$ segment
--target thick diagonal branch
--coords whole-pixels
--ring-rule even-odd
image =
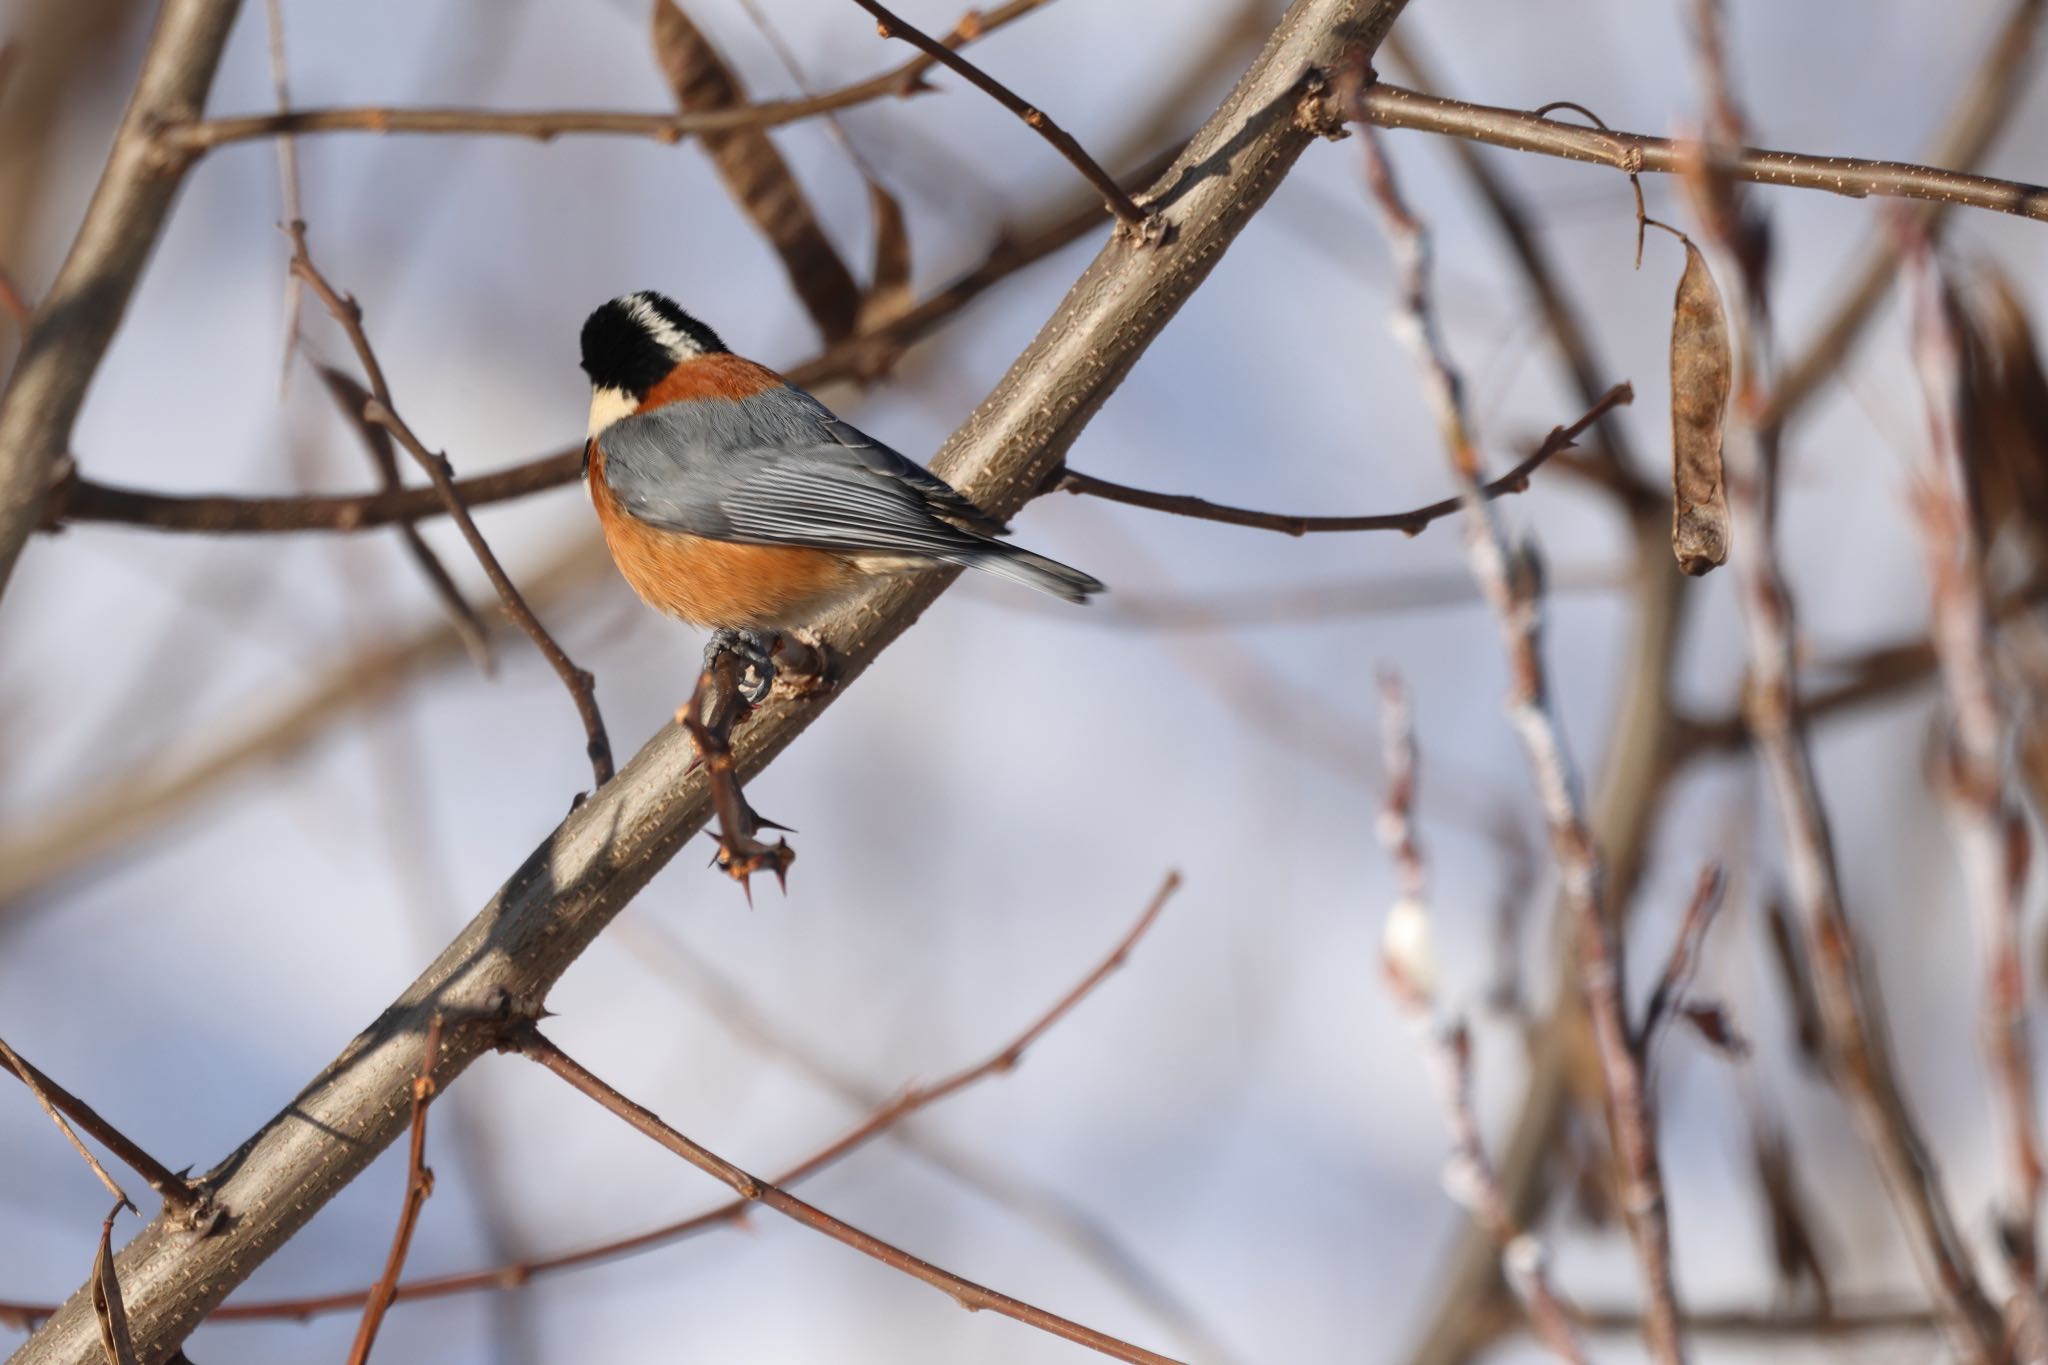
[[[121,1252],[118,1266],[136,1338],[146,1358],[159,1359],[404,1129],[420,1031],[435,1012],[446,1020],[446,1041],[436,1082],[444,1086],[501,1036],[501,1020],[538,1009],[554,981],[707,818],[707,788],[688,735],[671,725],[654,738],[611,783],[571,813],[410,988],[277,1116],[207,1177],[233,1221],[218,1235],[194,1241],[157,1219]],[[1148,207],[1165,215],[1174,231],[1163,248],[1110,241],[994,391],[943,447],[936,471],[998,516],[1010,513],[1043,483],[1089,420],[1265,201],[1315,134],[1296,117],[1310,73],[1374,48],[1404,0],[1296,0],[1249,71],[1149,196]],[[952,582],[949,574],[879,588],[824,624],[850,682]],[[773,699],[732,737],[742,777],[759,771],[838,695]],[[76,1294],[14,1357],[15,1365],[90,1365],[99,1346],[89,1301]]]

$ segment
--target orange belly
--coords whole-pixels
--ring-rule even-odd
[[[601,445],[592,442],[589,486],[610,554],[627,583],[649,606],[692,624],[717,628],[772,630],[795,624],[861,585],[866,576],[846,556],[812,548],[735,544],[664,530],[632,517],[604,483]]]

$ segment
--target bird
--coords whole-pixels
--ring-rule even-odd
[[[775,678],[774,651],[781,634],[862,590],[877,578],[954,566],[980,570],[1079,604],[1105,587],[1091,575],[999,540],[1008,527],[929,470],[850,424],[770,368],[732,353],[713,330],[659,292],[641,291],[613,299],[592,311],[581,330],[581,364],[593,391],[582,464],[585,481],[613,562],[636,594],[656,611],[712,631],[705,662],[729,650],[744,664],[740,692],[753,705],[765,699]]]

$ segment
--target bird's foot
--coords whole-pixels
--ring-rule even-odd
[[[705,649],[705,667],[712,667],[720,653],[730,652],[742,665],[738,686],[741,697],[751,705],[759,705],[769,696],[776,674],[774,655],[777,639],[776,633],[748,630],[720,629],[714,632]]]

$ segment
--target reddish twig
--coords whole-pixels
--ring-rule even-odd
[[[1626,172],[1680,174],[1688,151],[1681,141],[1620,131],[1586,129],[1521,110],[1480,105],[1428,95],[1378,82],[1366,93],[1360,117],[1381,128],[1427,131],[1522,151],[1609,166]],[[1738,146],[1715,151],[1711,170],[1727,179],[1831,192],[1851,197],[1894,197],[1965,206],[2041,220],[2048,219],[2048,187],[1908,163],[1801,154]]]
[[[136,1206],[97,1158],[77,1135],[42,1084],[40,1074],[27,1066],[4,1040],[0,1040],[0,1062],[25,1084],[39,1105],[90,1168],[102,1184],[119,1202],[113,1212],[118,1213],[122,1206],[135,1211]],[[113,1213],[107,1218],[111,1225]]]
[[[744,1199],[761,1202],[798,1222],[944,1292],[969,1311],[988,1310],[1134,1365],[1178,1365],[1165,1357],[958,1276],[879,1239],[754,1176],[683,1135],[570,1058],[529,1024],[513,1031],[504,1046],[541,1065],[646,1136],[732,1188]]]
[[[59,1116],[67,1117],[143,1178],[170,1209],[183,1212],[201,1208],[205,1199],[190,1183],[157,1160],[88,1105],[27,1062],[5,1042],[0,1039],[0,1068],[20,1079],[97,1171],[98,1165]],[[102,1172],[103,1183],[112,1184]]]
[[[1404,512],[1351,516],[1298,516],[1249,510],[1217,504],[1197,497],[1149,492],[1063,468],[1050,483],[1053,489],[1186,517],[1274,531],[1296,537],[1314,533],[1397,531],[1413,537],[1435,521],[1453,515],[1465,505],[1461,496],[1449,498]],[[1624,381],[1598,397],[1591,409],[1571,425],[1554,428],[1534,453],[1479,491],[1487,500],[1526,491],[1532,473],[1554,456],[1572,447],[1578,436],[1613,409],[1633,401],[1632,385]]]
[[[1110,209],[1127,229],[1139,229],[1148,216],[1116,182],[1088,155],[1078,142],[1040,109],[1027,102],[971,62],[908,23],[874,0],[853,0],[875,18],[882,38],[901,38],[976,86],[1034,129],[1103,194]]]
[[[908,1087],[849,1131],[775,1177],[774,1185],[788,1187],[818,1174],[902,1124],[906,1119],[984,1080],[1013,1072],[1030,1048],[1123,966],[1182,883],[1178,872],[1169,872],[1135,922],[1089,972],[1010,1040],[989,1055],[930,1084]],[[519,1289],[537,1277],[618,1259],[740,1220],[753,1205],[750,1199],[739,1198],[697,1215],[587,1247],[486,1270],[430,1277],[401,1283],[392,1288],[392,1303],[487,1290]],[[363,1307],[374,1290],[358,1289],[317,1296],[228,1304],[208,1315],[211,1323],[295,1319]],[[0,1321],[48,1317],[55,1306],[0,1301]]]
[[[1416,358],[1452,471],[1465,501],[1466,548],[1475,577],[1495,614],[1514,677],[1509,709],[1538,785],[1577,949],[1580,987],[1586,1002],[1606,1093],[1608,1127],[1624,1178],[1624,1214],[1649,1299],[1645,1336],[1654,1357],[1668,1364],[1682,1360],[1663,1185],[1641,1068],[1624,1010],[1623,962],[1605,906],[1602,863],[1589,829],[1575,769],[1561,727],[1552,711],[1539,637],[1540,605],[1534,567],[1513,548],[1481,491],[1479,462],[1455,371],[1438,331],[1430,290],[1427,233],[1403,200],[1373,131],[1362,128],[1367,178],[1400,266],[1401,318],[1397,330]],[[1361,116],[1367,86],[1354,77],[1346,94],[1355,119]]]
[[[760,871],[771,871],[786,892],[786,873],[796,854],[782,838],[770,846],[753,837],[761,828],[787,829],[758,815],[748,803],[740,787],[728,735],[741,714],[737,690],[738,662],[730,652],[722,652],[712,665],[703,670],[688,702],[674,716],[695,744],[710,787],[712,805],[719,823],[717,866],[741,884],[751,905],[751,876]],[[707,699],[714,698],[709,720],[706,716]]]
[[[1792,893],[1803,928],[1832,1074],[1906,1229],[1907,1241],[1958,1357],[1975,1362],[1995,1361],[2003,1355],[2003,1328],[1979,1284],[1916,1122],[1905,1104],[1884,1032],[1866,1006],[1867,991],[1843,897],[1834,847],[1798,708],[1796,635],[1792,600],[1780,568],[1775,537],[1775,432],[1758,425],[1768,408],[1767,321],[1755,225],[1743,220],[1724,155],[1701,148],[1686,184],[1699,186],[1702,230],[1721,262],[1720,276],[1736,283],[1728,313],[1736,366],[1723,443],[1734,569],[1749,658],[1748,723],[1779,806]],[[1711,100],[1725,114],[1733,101],[1718,95]],[[1707,57],[1701,69],[1719,70],[1723,63]],[[1701,184],[1706,176],[1717,176],[1716,188]]]
[[[1696,970],[1704,939],[1721,905],[1724,883],[1720,865],[1711,863],[1702,868],[1667,962],[1647,1003],[1638,1033],[1638,1052],[1643,1056],[1646,1071],[1651,1070],[1660,1034],[1679,1003]]]
[[[614,771],[610,747],[596,699],[594,677],[576,666],[537,618],[480,533],[458,493],[446,456],[430,451],[396,413],[386,379],[363,328],[360,304],[341,293],[315,268],[308,253],[304,223],[292,223],[289,228],[294,246],[292,270],[315,294],[346,333],[364,371],[372,398],[363,411],[364,420],[387,430],[413,456],[427,474],[441,500],[498,593],[506,611],[535,644],[568,689],[586,731],[586,749],[598,787],[609,781]]]
[[[432,1193],[434,1177],[424,1161],[428,1107],[436,1092],[434,1074],[441,1048],[442,1018],[435,1014],[427,1027],[419,1069],[412,1083],[410,1137],[407,1181],[400,1215],[382,1276],[365,1297],[364,1310],[348,1359],[348,1365],[365,1365],[387,1310],[396,1297],[398,1283],[423,1206]]]
[[[2048,1354],[2048,1313],[2038,1289],[2038,1224],[2043,1172],[2020,933],[2031,844],[2029,825],[2007,787],[2007,757],[2012,749],[2012,723],[1995,680],[1990,599],[1970,501],[1968,460],[1984,452],[1967,450],[1963,416],[1963,357],[1952,296],[1938,273],[1924,232],[1901,223],[1911,282],[1914,352],[1928,411],[1929,439],[1916,482],[1914,502],[1928,566],[1931,596],[1930,635],[1948,696],[1949,728],[1943,759],[1945,787],[1984,963],[1981,1027],[1996,1115],[2004,1132],[2008,1173],[1999,1239],[2015,1286],[2015,1309],[2025,1329],[2027,1359]]]
[[[1386,795],[1380,817],[1380,837],[1396,866],[1400,895],[1388,918],[1382,956],[1383,971],[1406,1018],[1424,1047],[1453,1142],[1446,1186],[1484,1228],[1499,1249],[1502,1272],[1522,1302],[1538,1337],[1559,1359],[1582,1364],[1588,1359],[1548,1278],[1546,1251],[1540,1240],[1520,1226],[1487,1153],[1471,1101],[1470,1039],[1462,1020],[1440,1027],[1433,1016],[1434,970],[1429,953],[1426,868],[1415,834],[1413,810],[1418,786],[1417,748],[1405,690],[1395,676],[1387,673],[1380,681]]]

